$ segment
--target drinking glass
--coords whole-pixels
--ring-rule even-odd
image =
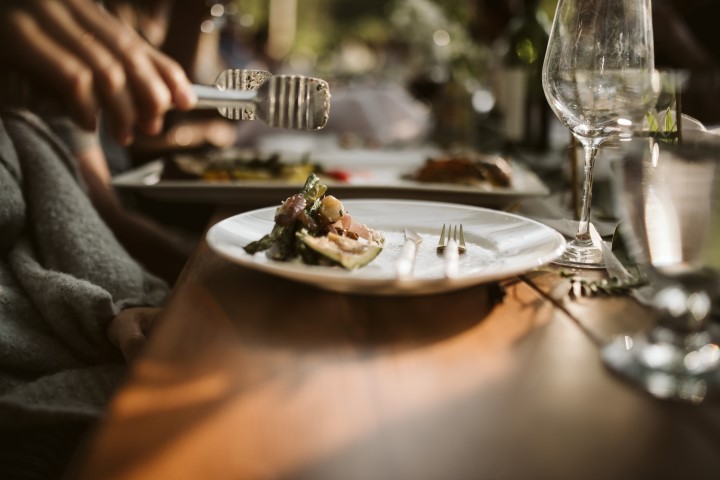
[[[720,333],[711,316],[720,283],[720,137],[697,131],[685,131],[682,146],[645,139],[642,151],[636,145],[620,163],[614,164],[616,189],[619,194],[623,234],[634,258],[649,269],[649,279],[654,291],[651,304],[658,310],[658,323],[648,331],[618,337],[603,348],[603,359],[608,366],[623,377],[657,397],[695,402],[701,401],[711,394],[719,394],[720,378]]]
[[[585,155],[583,191],[578,230],[574,239],[568,243],[565,252],[555,263],[574,267],[599,268],[603,266],[602,250],[591,241],[589,229],[594,164],[599,148],[609,137],[638,129],[656,100],[657,76],[654,67],[654,51],[650,0],[560,0],[555,15],[543,67],[542,82],[544,92],[552,110],[583,146]]]

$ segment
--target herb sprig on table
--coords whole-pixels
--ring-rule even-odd
[[[561,272],[560,275],[571,280],[571,286],[568,294],[570,298],[591,297],[606,297],[630,294],[635,289],[645,286],[649,282],[644,278],[635,278],[631,280],[622,280],[615,278],[596,280],[589,280],[580,278],[576,278],[576,274],[572,272]]]
[[[581,278],[577,272],[561,271],[560,276],[570,279],[571,283],[568,294],[570,298],[593,297],[607,297],[631,294],[634,290],[648,285],[648,279],[646,274],[640,266],[634,262],[620,233],[623,224],[620,223],[613,234],[612,245],[612,253],[625,270],[623,279],[612,275],[608,278],[593,280]]]

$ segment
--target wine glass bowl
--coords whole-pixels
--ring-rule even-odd
[[[644,120],[646,113],[653,108],[658,89],[657,72],[638,69],[593,71],[589,69],[561,71],[547,88],[547,95],[553,99],[550,104],[556,114],[575,136],[580,137],[581,143],[585,144],[588,140],[598,145],[613,135],[629,132]]]
[[[624,159],[617,164],[615,181],[622,211],[623,233],[634,259],[649,269],[649,278],[655,290],[651,303],[658,313],[658,323],[648,331],[618,337],[603,348],[603,360],[613,371],[657,397],[696,402],[720,391],[720,330],[710,319],[714,299],[718,296],[720,273],[720,138],[700,131],[687,135],[682,146],[645,139],[637,142]]]
[[[594,164],[600,146],[613,135],[633,132],[644,119],[646,114],[655,104],[658,81],[654,66],[654,51],[650,0],[559,0],[543,65],[542,85],[550,107],[561,121],[584,147],[585,157],[583,191],[578,230],[574,240],[568,243],[566,250],[556,263],[576,267],[603,267],[602,252],[591,240],[589,229]]]

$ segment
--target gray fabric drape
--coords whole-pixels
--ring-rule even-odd
[[[80,181],[69,153],[37,117],[22,111],[1,111],[0,116],[0,427],[61,420],[90,419],[99,415],[125,370],[121,354],[109,341],[106,330],[109,321],[124,308],[135,306],[159,306],[167,293],[167,286],[160,280],[150,275],[128,255],[93,208]]]

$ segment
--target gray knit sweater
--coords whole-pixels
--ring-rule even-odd
[[[110,343],[106,331],[109,321],[125,307],[161,305],[168,289],[162,281],[150,275],[128,255],[93,208],[80,181],[69,153],[37,117],[25,112],[3,110],[0,114],[0,427],[23,425],[65,419],[91,419],[99,415],[125,370],[120,352]]]

